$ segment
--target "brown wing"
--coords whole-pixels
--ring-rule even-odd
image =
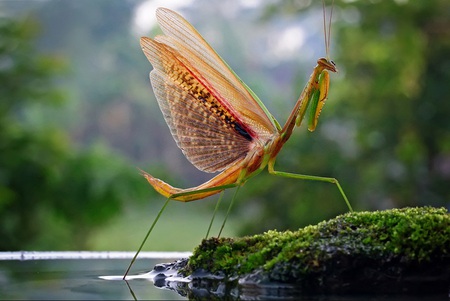
[[[222,59],[196,30],[193,26],[177,13],[165,8],[158,8],[156,12],[157,19],[165,35],[157,37],[156,40],[169,46],[180,54],[180,61],[187,66],[191,66],[195,67],[191,71],[196,78],[209,88],[219,102],[246,127],[249,132],[251,131],[255,139],[263,141],[270,139],[277,130],[268,112],[263,109],[264,105],[255,100],[242,82]]]
[[[240,158],[244,158],[253,145],[252,137],[246,132],[235,118],[227,112],[213,96],[210,91],[195,78],[187,67],[182,64],[179,59],[180,54],[168,46],[147,38],[141,38],[141,46],[154,68],[150,74],[152,86],[165,119],[177,144],[186,156],[198,169],[208,172],[214,172],[223,170]]]
[[[167,9],[159,8],[156,13],[159,24],[166,35],[157,37],[153,40],[148,38],[141,38],[141,45],[144,53],[155,69],[151,73],[152,85],[160,107],[175,140],[187,158],[198,168],[203,171],[212,172],[224,170],[238,160],[246,156],[249,150],[257,146],[262,147],[277,131],[275,125],[262,104],[255,100],[241,81],[193,27],[186,20],[176,13]]]

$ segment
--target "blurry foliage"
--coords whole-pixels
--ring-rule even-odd
[[[447,84],[450,80],[450,20],[447,16],[450,11],[450,3],[444,0],[420,2],[382,1],[369,5],[365,0],[342,6],[342,12],[351,11],[358,14],[358,22],[353,24],[343,23],[337,30],[339,43],[338,52],[338,59],[345,67],[346,81],[340,84],[339,96],[342,100],[342,108],[350,107],[352,118],[357,127],[356,139],[359,150],[357,158],[358,170],[358,194],[360,199],[370,202],[373,208],[379,200],[387,199],[392,206],[419,205],[450,205],[450,192],[448,184],[450,180],[450,121],[450,86]],[[348,113],[341,109],[338,114],[349,117]],[[372,160],[375,155],[380,159]]]
[[[182,186],[191,180],[198,181],[197,174],[191,177],[187,161],[178,159],[180,154],[162,118],[148,82],[150,66],[139,49],[138,38],[129,33],[133,10],[140,2],[95,0],[91,2],[69,1],[31,2],[39,8],[34,12],[45,33],[36,43],[32,40],[39,26],[31,21],[2,21],[0,28],[0,219],[1,250],[28,249],[66,249],[87,248],[86,239],[90,232],[123,209],[124,202],[131,202],[152,191],[139,176],[134,167],[119,155],[111,155],[109,146],[135,160],[152,160],[168,170],[152,168],[151,172],[169,182]],[[316,131],[310,134],[304,126],[297,130],[282,150],[277,160],[276,169],[290,172],[337,177],[356,210],[422,205],[450,206],[450,85],[450,47],[449,0],[417,1],[339,1],[335,2],[331,55],[341,73],[332,76],[329,98]],[[293,229],[326,219],[348,210],[335,185],[274,177],[263,172],[240,189],[232,214],[239,220],[242,233],[253,233],[271,229]],[[287,94],[291,93],[284,81],[297,65],[287,60],[278,69],[267,64],[252,70],[256,52],[263,52],[261,44],[253,45],[241,38],[246,48],[241,49],[235,35],[220,34],[229,63],[263,100],[276,98],[257,91],[279,91],[266,83],[269,77],[264,72],[271,72]],[[267,3],[260,21],[292,14],[299,20],[308,9],[321,15],[321,1],[284,0]],[[196,5],[185,11],[207,23],[214,21],[214,8],[206,0],[197,0]],[[292,88],[299,93],[312,70],[300,69]],[[267,107],[292,107],[282,92],[274,92],[281,102]],[[39,50],[65,55],[46,57],[35,51],[36,44]],[[246,56],[248,63],[233,63],[233,56]],[[32,108],[53,108],[60,105],[48,115]],[[97,146],[99,137],[103,137],[106,147]],[[255,73],[253,78],[244,73],[245,68]],[[237,23],[223,25],[242,30]],[[87,148],[79,151],[74,141]],[[288,115],[277,119],[282,125]],[[202,17],[197,7],[209,17]]]
[[[80,1],[45,1],[32,13],[41,23],[44,34],[36,41],[40,50],[63,55],[69,60],[70,75],[69,79],[61,82],[67,92],[68,106],[61,108],[55,122],[66,130],[82,145],[96,144],[100,136],[103,142],[120,153],[137,160],[148,159],[156,147],[151,139],[141,139],[148,136],[149,129],[154,129],[156,125],[151,122],[152,114],[159,117],[160,113],[149,84],[149,73],[150,67],[140,49],[139,38],[131,33],[133,13],[133,8],[138,5],[139,1],[123,1],[97,0],[88,2]],[[159,129],[155,129],[154,134],[161,142],[164,138]],[[159,126],[166,128],[163,119]]]
[[[380,209],[394,207],[423,205],[450,206],[450,100],[450,21],[448,17],[450,2],[443,0],[427,1],[351,1],[335,2],[331,55],[344,77],[340,82],[336,75],[332,75],[329,99],[316,132],[293,137],[281,152],[276,169],[336,177],[342,185],[355,209]],[[292,228],[320,220],[346,210],[336,188],[324,183],[300,183],[292,185],[292,180],[272,180],[259,177],[255,189],[249,189],[245,203],[253,199],[252,203],[245,206],[259,208],[260,212],[257,218],[246,218],[245,233],[266,230],[274,225],[280,229]],[[280,1],[267,7],[264,18],[279,17],[280,13],[296,14],[306,8],[322,9],[300,1]]]
[[[135,168],[130,168],[125,161],[99,146],[83,151],[76,151],[64,132],[57,128],[51,127],[33,129],[28,126],[24,114],[28,106],[46,106],[63,102],[64,96],[62,92],[54,88],[53,82],[64,73],[64,62],[58,59],[35,54],[33,39],[36,33],[37,24],[31,20],[17,21],[2,19],[0,25],[0,174],[0,250],[35,249],[80,249],[87,248],[85,242],[90,232],[120,211],[124,202],[131,199],[136,199],[139,194],[146,190]]]

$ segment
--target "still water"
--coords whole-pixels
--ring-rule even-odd
[[[190,253],[186,252],[142,252],[139,259],[134,263],[127,282],[121,279],[134,253],[130,252],[0,252],[0,300],[151,300],[187,300],[173,290],[158,288],[153,281],[151,275],[156,271],[150,272],[156,264],[173,262],[179,259],[188,257]],[[281,299],[317,301],[355,301],[360,300],[413,301],[450,301],[448,293],[443,294],[411,296],[377,294],[373,295],[331,296],[305,296],[298,292],[295,287],[275,285],[257,286],[244,283],[237,291],[228,291],[221,284],[214,292],[206,291],[204,286],[199,289],[192,284],[183,281],[174,283],[176,288],[188,286],[193,290],[187,292],[192,298],[206,300],[210,298],[228,300],[264,300]]]
[[[105,280],[100,277],[105,276],[123,275],[130,261],[131,252],[46,252],[38,253],[21,252],[0,253],[0,300],[16,300],[20,299],[37,300],[134,300],[134,296],[138,300],[187,300],[173,291],[157,288],[151,280],[137,279],[127,282],[120,280]],[[150,271],[157,264],[163,262],[170,262],[189,255],[189,253],[144,252],[135,263],[130,274],[134,275]]]

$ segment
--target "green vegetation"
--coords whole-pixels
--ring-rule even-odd
[[[314,133],[293,135],[277,158],[276,169],[310,174],[337,177],[355,210],[372,210],[398,207],[431,205],[449,208],[450,196],[450,106],[449,96],[450,92],[450,73],[450,19],[446,16],[450,8],[450,2],[445,0],[417,1],[335,1],[334,18],[330,56],[336,63],[340,73],[331,76],[329,98],[320,117],[318,128]],[[253,217],[245,216],[244,233],[258,233],[275,228],[284,230],[316,223],[347,211],[335,188],[318,183],[291,181],[262,175],[254,179],[255,187],[250,182],[240,193],[241,207],[258,208],[259,214]],[[279,1],[266,8],[266,19],[279,18],[281,14],[295,14],[297,19],[306,10],[316,9],[317,19],[321,17],[321,1],[313,1],[312,6],[302,7],[295,1]],[[299,90],[303,85],[310,70],[298,70],[298,80],[292,85]],[[287,110],[291,109],[284,97],[283,102]],[[259,219],[271,223],[258,223]],[[262,101],[267,99],[261,94]]]
[[[56,249],[77,249],[90,248],[85,242],[90,233],[120,211],[127,199],[144,195],[145,190],[135,169],[123,159],[100,147],[94,147],[86,151],[76,151],[67,134],[58,128],[50,126],[36,129],[27,124],[26,116],[28,107],[56,105],[64,100],[64,92],[55,88],[54,80],[63,73],[64,61],[41,55],[29,55],[35,51],[32,44],[37,25],[30,20],[24,21],[0,20],[0,60],[3,64],[0,73],[1,90],[0,95],[0,202],[0,250],[31,249],[35,250]]]
[[[367,267],[373,265],[381,267],[387,263],[392,267],[396,265],[403,266],[442,262],[450,265],[450,215],[445,208],[420,207],[414,208],[395,209],[384,211],[347,213],[313,226],[308,226],[294,232],[290,231],[280,232],[272,230],[263,234],[233,239],[229,238],[212,238],[204,241],[196,248],[183,273],[188,274],[201,270],[213,273],[221,273],[228,277],[247,274],[261,269],[277,280],[286,282],[299,281],[304,278],[319,273],[339,273],[338,262],[344,262],[345,269],[356,269],[359,265]],[[335,270],[329,268],[335,264]]]
[[[0,3],[2,14],[0,21],[0,237],[0,250],[88,249],[95,248],[134,249],[143,235],[128,243],[128,237],[145,230],[163,202],[140,177],[135,167],[143,168],[171,183],[184,187],[210,178],[195,172],[176,147],[164,122],[148,82],[149,65],[139,48],[139,37],[131,33],[133,14],[139,3],[116,0],[76,1],[50,1],[6,1]],[[450,109],[450,61],[449,0],[399,1],[335,1],[331,55],[341,72],[331,78],[330,94],[316,131],[308,134],[303,127],[296,132],[277,158],[276,170],[338,178],[355,210],[372,210],[396,207],[425,205],[448,208],[450,200]],[[309,67],[297,63],[316,46],[311,37],[316,36],[323,56],[321,28],[307,28],[308,44],[292,59],[275,63],[259,58],[266,48],[277,48],[275,34],[265,32],[281,20],[294,20],[296,26],[313,11],[315,19],[321,19],[320,2],[301,7],[298,1],[279,1],[258,9],[260,19],[249,19],[247,9],[232,20],[215,16],[218,10],[215,2],[196,0],[192,5],[200,9],[181,11],[205,34],[214,29],[221,32],[221,41],[211,39],[211,43],[241,77],[283,123],[312,69],[314,58],[308,59]],[[241,234],[259,233],[273,229],[295,229],[324,220],[348,211],[334,185],[281,179],[262,173],[241,188],[232,215]],[[158,249],[175,248],[177,238],[187,230],[196,238],[204,235],[214,203],[213,199],[197,204],[173,204],[177,212],[162,218],[161,230],[153,236],[158,238]],[[242,269],[248,269],[265,258],[258,256],[249,259]],[[265,42],[251,40],[259,31],[264,31]],[[277,249],[267,249],[268,258]],[[154,163],[151,168],[145,168],[146,162]],[[145,34],[154,37],[155,30]]]

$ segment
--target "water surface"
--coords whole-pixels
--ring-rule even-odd
[[[190,283],[183,281],[174,281],[155,283],[153,267],[162,263],[172,262],[191,254],[187,252],[142,252],[140,258],[135,263],[130,273],[129,281],[123,281],[121,278],[135,252],[0,252],[0,300],[128,300],[186,300],[186,298],[178,294],[175,290],[195,298],[225,300],[241,299],[246,300],[282,300],[335,301],[377,300],[396,301],[416,300],[439,301],[450,301],[448,294],[435,296],[425,295],[418,296],[386,295],[367,295],[337,296],[323,295],[305,296],[293,286],[275,284],[261,285],[256,285],[249,283],[242,283],[238,289],[227,290],[223,284],[219,284],[211,289],[210,285]]]
[[[5,252],[0,254],[0,300],[9,300],[25,299],[32,300],[49,300],[53,299],[64,300],[134,300],[133,293],[137,300],[187,300],[175,292],[155,287],[151,280],[139,279],[127,282],[121,280],[113,281],[105,280],[99,277],[106,276],[123,275],[130,261],[130,257],[135,254],[131,252]],[[144,252],[135,263],[130,273],[134,275],[150,271],[157,263],[174,261],[182,256],[186,256],[190,253]]]

